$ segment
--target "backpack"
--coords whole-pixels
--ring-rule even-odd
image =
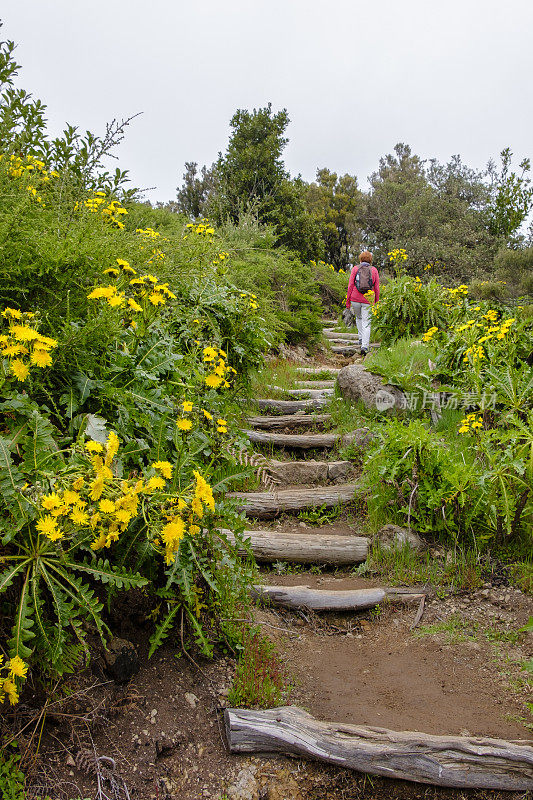
[[[363,295],[373,289],[374,283],[372,276],[372,266],[364,261],[359,267],[355,277],[355,284],[358,291]]]

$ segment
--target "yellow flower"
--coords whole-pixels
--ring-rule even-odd
[[[74,490],[78,491],[83,487],[85,482],[83,477],[79,477],[72,485]]]
[[[179,544],[179,541],[182,539],[185,532],[185,524],[180,517],[176,517],[170,522],[164,526],[161,532],[161,538],[164,543],[173,547]]]
[[[9,317],[17,319],[21,319],[22,315],[22,313],[20,310],[11,308],[10,307],[6,307],[2,312],[2,316],[5,318]]]
[[[188,431],[192,429],[193,425],[192,421],[188,419],[181,419],[176,422],[178,428],[183,431]]]
[[[115,307],[124,305],[125,298],[124,294],[118,294],[117,294],[107,298],[107,302],[110,306]]]
[[[182,401],[182,406],[184,413],[188,414],[192,412],[193,408],[193,403],[189,401]]]
[[[191,502],[191,509],[193,513],[201,519],[203,516],[203,506],[201,500],[195,496]]]
[[[85,449],[92,453],[99,453],[103,451],[103,446],[100,442],[92,441],[92,440],[85,443]]]
[[[178,510],[182,511],[183,510],[187,508],[187,503],[180,497],[177,502],[178,508]]]
[[[217,428],[217,432],[223,434],[227,434],[228,430],[226,426],[218,426]]]
[[[38,349],[34,349],[31,355],[30,359],[32,364],[36,366],[41,368],[51,366],[52,362],[52,359],[49,353],[45,350]]]
[[[108,436],[106,447],[106,456],[105,463],[108,467],[113,460],[119,450],[120,442],[116,434],[112,430]]]
[[[108,499],[104,499],[99,502],[99,508],[101,512],[108,513],[113,513],[115,510],[115,503]]]
[[[142,306],[133,299],[131,298],[129,299],[128,300],[128,305],[133,311],[140,312],[142,311]]]
[[[2,692],[7,694],[11,705],[15,705],[17,703],[19,698],[16,686],[15,686],[14,682],[9,679],[5,679],[3,683]]]
[[[29,369],[27,365],[23,363],[20,359],[16,359],[11,363],[10,368],[13,373],[18,381],[24,382],[27,377],[29,373]]]
[[[109,274],[115,276],[115,277],[119,275],[120,273],[120,271],[118,269],[114,268],[109,268],[103,271],[103,273],[104,275]]]
[[[28,349],[21,344],[10,343],[8,344],[3,344],[3,348],[1,354],[2,356],[10,358],[20,355],[24,355],[28,353]]]
[[[61,500],[57,494],[53,493],[49,495],[44,495],[41,499],[41,506],[46,510],[51,510],[57,508],[61,506]]]
[[[150,492],[151,491],[162,490],[165,486],[165,482],[164,478],[158,476],[154,476],[149,479],[146,484],[146,490]]]
[[[152,467],[157,470],[167,479],[171,479],[172,475],[172,465],[167,461],[158,461],[154,463],[153,462]]]
[[[63,494],[63,503],[64,503],[70,506],[80,504],[81,499],[78,493],[74,491],[70,490],[65,490]]]
[[[211,413],[204,409],[203,412],[204,417],[208,420],[211,421],[213,420],[213,416]]]
[[[87,295],[87,299],[97,299],[104,298],[108,299],[115,295],[117,291],[116,286],[109,286],[105,287],[98,287],[94,289],[91,293]]]
[[[163,294],[156,292],[154,292],[150,294],[148,298],[151,303],[155,306],[165,304],[166,302],[165,298],[164,298]]]
[[[205,383],[208,387],[213,388],[219,388],[223,381],[219,376],[215,374],[211,374],[205,378]]]
[[[211,347],[206,347],[203,351],[203,358],[204,362],[206,362],[213,361],[217,356],[217,350]]]
[[[16,676],[21,678],[25,678],[27,673],[28,667],[22,659],[18,655],[13,657],[12,657],[6,666],[8,666],[12,676]]]
[[[36,529],[45,535],[50,537],[50,534],[56,531],[57,527],[57,521],[51,515],[47,515],[44,517],[39,519],[39,520],[36,524]]]
[[[189,533],[194,536],[200,533],[201,529],[199,526],[195,525],[190,525],[189,529]]]
[[[104,487],[104,481],[102,477],[97,477],[90,485],[91,489],[90,496],[92,500],[99,500],[102,494]]]
[[[89,515],[82,507],[78,506],[72,510],[70,517],[72,521],[77,525],[84,525],[88,524],[89,520]]]

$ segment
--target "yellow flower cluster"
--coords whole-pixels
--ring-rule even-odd
[[[16,682],[16,678],[26,679],[28,667],[22,659],[18,655],[11,658],[4,664],[4,656],[0,653],[0,704],[6,701],[6,696],[11,705],[15,705],[19,699],[18,689]],[[4,675],[1,674],[4,670]]]
[[[209,224],[209,220],[206,218],[202,218],[199,223],[194,224],[192,223],[187,224],[186,227],[187,232],[182,238],[187,239],[189,234],[193,234],[201,237],[205,237],[209,238],[215,233],[215,229]]]
[[[449,288],[448,291],[452,299],[456,299],[464,297],[468,294],[468,285],[461,285],[455,288]]]
[[[215,267],[220,267],[230,256],[228,252],[224,251],[219,253],[218,254],[213,261],[212,264]]]
[[[396,248],[386,254],[389,256],[389,261],[395,264],[399,264],[407,260],[408,257],[405,249],[401,248]]]
[[[241,299],[248,301],[249,307],[252,310],[256,311],[259,307],[257,300],[257,295],[252,293],[244,292],[240,292]]]
[[[128,261],[121,259],[116,259],[117,266],[106,269],[102,272],[117,283],[94,288],[91,293],[87,295],[88,299],[105,299],[110,306],[125,309],[128,319],[141,312],[145,313],[150,305],[155,307],[166,304],[167,299],[176,299],[176,295],[169,289],[168,283],[159,283],[158,278],[151,274],[138,275],[136,270],[131,267]],[[129,275],[135,276],[129,280]]]
[[[101,191],[96,191],[87,199],[83,203],[84,207],[91,213],[99,213],[105,219],[113,224],[120,229],[124,229],[124,224],[121,219],[121,216],[127,215],[127,211],[118,200],[114,200],[107,202],[106,197],[106,193]],[[79,208],[77,203],[75,208]]]
[[[140,235],[148,241],[160,237],[159,232],[150,227],[146,229],[136,229],[136,233]]]
[[[463,419],[459,428],[458,429],[458,433],[467,433],[479,429],[483,429],[483,421],[482,416],[478,415],[475,413],[470,413]]]
[[[478,329],[482,335],[466,350],[462,362],[467,363],[470,361],[482,360],[486,354],[484,348],[487,342],[496,340],[503,341],[507,336],[511,328],[516,321],[516,318],[509,318],[503,321],[498,324],[498,312],[492,309],[480,317],[481,322],[471,318],[461,325],[454,328],[457,333],[462,333]],[[477,306],[473,311],[479,311],[481,307]]]
[[[209,425],[210,423],[216,424],[216,429],[219,434],[228,434],[228,424],[226,419],[218,418],[215,423],[213,415],[207,409],[201,408],[198,411],[199,420]],[[186,432],[190,431],[193,427],[193,422],[190,418],[190,415],[193,414],[194,406],[192,402],[188,401],[183,401],[181,405],[182,407],[182,413],[188,416],[182,416],[176,423],[179,430]],[[214,350],[214,348],[209,348],[210,350]]]
[[[422,285],[421,280],[419,276],[416,276],[415,281],[414,287],[414,291],[419,291]]]
[[[175,502],[171,500],[171,506],[164,515],[167,521],[154,541],[154,546],[158,547],[161,543],[164,548],[165,563],[169,565],[173,563],[178,552],[182,540],[187,532],[193,537],[201,532],[198,522],[204,518],[205,508],[214,513],[215,503],[211,487],[198,471],[194,471],[195,483],[194,495],[190,500],[189,504],[180,496]]]
[[[432,340],[433,336],[437,333],[438,329],[437,327],[432,327],[426,331],[422,338],[424,342],[428,342]]]
[[[53,170],[48,172],[43,161],[31,155],[22,156],[10,155],[8,163],[8,173],[11,178],[26,178],[32,182],[26,184],[26,188],[31,197],[45,208],[44,200],[39,193],[39,188],[49,182],[52,177],[59,177],[59,173]],[[4,159],[4,154],[0,154],[0,161]]]
[[[216,389],[221,388],[229,388],[230,384],[228,379],[231,374],[236,374],[236,370],[227,365],[227,353],[223,350],[208,346],[203,349],[203,362],[212,370],[205,378],[205,383],[207,387]]]
[[[52,364],[51,350],[57,347],[57,341],[49,337],[43,336],[36,330],[35,316],[34,312],[25,312],[7,307],[2,312],[2,317],[8,321],[9,327],[7,333],[0,334],[0,357],[8,360],[8,376],[13,377],[20,382],[24,382],[29,375],[31,367],[45,368]]]

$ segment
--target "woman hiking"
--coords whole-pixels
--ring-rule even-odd
[[[371,327],[371,304],[379,302],[379,272],[372,264],[373,255],[365,249],[359,256],[359,264],[352,268],[349,280],[346,304],[346,308],[350,309],[351,315],[355,317],[358,334],[361,355],[365,356],[369,350]],[[375,294],[372,298],[371,291]]]

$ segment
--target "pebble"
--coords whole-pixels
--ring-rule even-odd
[[[198,702],[199,702],[199,698],[194,694],[190,692],[186,692],[184,696],[186,701],[191,707],[191,708],[195,709]]]

